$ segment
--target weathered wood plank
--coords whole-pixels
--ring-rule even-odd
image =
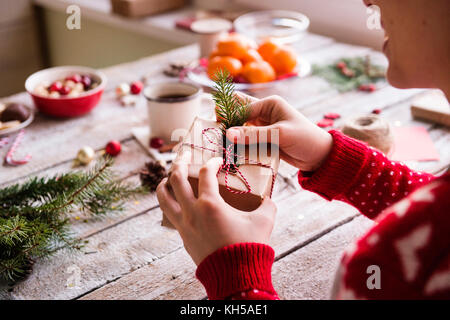
[[[164,54],[109,68],[104,70],[109,80],[107,89],[100,103],[90,114],[80,118],[63,120],[51,118],[38,114],[35,120],[27,129],[27,133],[17,153],[18,157],[26,153],[31,153],[34,157],[28,165],[12,168],[0,168],[0,182],[4,183],[39,171],[57,164],[74,158],[77,150],[86,144],[96,149],[102,148],[111,139],[122,140],[131,137],[130,131],[132,127],[145,124],[147,116],[144,97],[140,100],[137,106],[133,108],[123,108],[116,99],[112,89],[120,82],[136,80],[145,75],[150,75],[150,82],[160,81],[165,78],[160,72],[169,61],[191,59],[196,57],[196,47],[189,46],[184,48],[174,50]],[[295,100],[305,97],[313,97],[325,90],[327,95],[336,93],[331,87],[321,79],[313,77],[294,81],[303,81],[301,86],[286,93],[287,98],[296,93]],[[322,47],[315,55],[310,52],[305,53],[305,58],[315,62],[329,59],[333,56],[331,52],[338,54],[356,55],[368,52],[367,48],[356,47],[339,44],[332,44],[329,51]],[[14,101],[32,105],[30,97],[25,93],[2,99],[2,101]],[[6,148],[0,151],[0,156],[4,156]],[[267,95],[271,92],[265,90],[262,95]],[[313,101],[304,99],[306,104]],[[288,87],[296,85],[292,82]]]
[[[321,299],[330,299],[330,295],[336,272],[342,255],[346,247],[352,243],[372,226],[374,222],[362,216],[361,216],[335,229],[329,233],[315,241],[303,247],[275,263],[272,272],[274,286],[278,293],[281,299],[312,299],[316,300]]]
[[[127,210],[123,214],[88,223],[83,223],[81,218],[73,227],[75,232],[89,241],[82,252],[75,252],[71,254],[67,249],[58,250],[55,255],[45,260],[39,260],[34,266],[33,272],[28,279],[17,285],[11,293],[7,293],[3,289],[0,295],[15,299],[67,299],[74,298],[144,266],[153,261],[161,258],[173,251],[179,249],[182,245],[177,232],[160,226],[162,214],[159,208],[149,209],[157,204],[155,195],[153,194],[141,199],[136,203],[130,201],[127,205]],[[81,272],[80,284],[73,287],[65,285],[72,267]],[[277,181],[277,187],[274,191],[274,197],[289,191],[283,181]],[[48,289],[44,292],[41,290],[42,286]]]
[[[109,282],[137,269],[181,247],[181,241],[176,231],[167,229],[160,226],[161,218],[161,213],[158,208],[87,238],[89,242],[83,252],[71,252],[65,249],[57,251],[51,258],[39,261],[34,265],[33,272],[27,280],[15,286],[8,296],[13,299],[70,299]],[[73,268],[79,275],[79,283],[70,273]]]
[[[123,214],[90,223],[83,223],[81,219],[74,221],[73,229],[79,235],[89,240],[85,253],[69,253],[65,250],[60,250],[50,259],[38,261],[30,278],[16,287],[10,294],[0,290],[0,297],[18,299],[68,299],[82,296],[86,299],[163,299],[204,298],[204,290],[194,277],[195,266],[186,253],[176,232],[160,227],[161,213],[153,195],[137,202],[127,202],[127,209]],[[116,101],[113,90],[117,84],[146,77],[149,83],[166,79],[160,73],[169,61],[195,59],[198,54],[197,46],[189,46],[155,56],[113,67],[104,70],[109,79],[104,98],[98,107],[86,117],[68,120],[57,120],[38,115],[35,121],[27,130],[27,135],[18,153],[31,152],[35,158],[29,165],[15,168],[0,168],[0,183],[17,180],[29,175],[64,171],[70,169],[70,163],[79,148],[86,144],[100,150],[109,139],[124,140],[124,151],[118,159],[115,168],[124,176],[131,174],[134,169],[141,167],[146,156],[134,140],[129,140],[131,127],[144,124],[147,118],[144,98],[135,108],[122,108]],[[298,171],[286,164],[282,164],[274,196],[280,208],[271,243],[280,259],[275,265],[279,264],[332,234],[334,228],[354,218],[357,214],[356,210],[343,203],[335,202],[329,203],[315,195],[299,189],[296,179],[286,180]],[[286,97],[288,101],[315,122],[327,111],[336,111],[346,116],[357,113],[366,114],[375,108],[386,109],[386,116],[393,119],[402,101],[406,101],[421,91],[401,91],[386,85],[372,95],[356,91],[340,94],[322,79],[314,77],[283,82],[283,86],[276,86],[270,90],[255,92],[258,97],[276,93]],[[298,49],[304,58],[313,63],[329,63],[340,57],[371,54],[372,59],[386,63],[382,55],[364,48],[340,44],[312,35]],[[438,146],[444,147],[450,137],[447,131],[430,126],[430,133]],[[319,282],[311,282],[314,297],[323,297],[325,285],[322,277],[318,277]],[[29,97],[23,93],[6,99],[31,104]],[[282,288],[280,293],[285,299],[295,295],[283,287],[283,276],[279,283]],[[284,273],[307,266],[289,262]],[[325,251],[324,257],[331,259],[343,248],[336,246],[331,253]],[[443,159],[450,157],[448,148],[444,148]],[[75,281],[76,269],[80,271],[80,282]],[[207,105],[205,112],[211,113],[212,109]],[[317,268],[316,264],[308,264],[311,269]],[[325,269],[331,270],[333,265],[327,264]],[[308,250],[308,255],[313,255],[314,251]],[[5,149],[0,151],[0,156],[4,155]],[[137,175],[129,178],[136,181]]]
[[[89,218],[80,213],[74,212],[71,216],[71,229],[77,237],[86,237],[91,234],[99,232],[103,229],[119,223],[134,216],[157,206],[158,204],[155,194],[150,194],[137,197],[135,200],[131,200],[125,203],[125,211],[99,218]],[[137,173],[143,167],[145,162],[149,160],[149,157],[135,140],[128,140],[122,144],[122,152],[116,159],[112,168],[119,179],[131,177],[126,181],[137,185],[141,185]],[[72,170],[72,161],[69,161],[40,172],[35,176],[41,177],[48,176],[54,176]],[[94,165],[93,163],[85,168],[79,168],[76,170],[88,170]],[[15,182],[24,182],[29,177],[25,177]],[[88,221],[84,222],[86,218]]]
[[[201,285],[194,278],[195,267],[181,249],[163,258],[100,288],[86,295],[82,299],[200,299],[204,297],[205,293]],[[277,202],[278,210],[276,221],[270,244],[275,250],[277,255],[285,254],[298,245],[327,232],[334,227],[357,215],[357,211],[344,203],[338,202],[328,202],[316,195],[302,190]],[[175,260],[177,267],[173,266]]]

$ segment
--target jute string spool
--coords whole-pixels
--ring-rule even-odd
[[[369,115],[365,116],[361,116],[350,119],[346,122],[342,128],[343,133],[351,137],[367,143],[369,145],[381,151],[385,154],[388,154],[393,145],[393,137],[389,123],[376,115]]]

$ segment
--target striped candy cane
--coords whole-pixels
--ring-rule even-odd
[[[9,137],[2,137],[4,138],[0,138],[0,149],[1,149],[9,143]]]
[[[31,160],[31,155],[27,154],[24,158],[20,160],[16,160],[13,158],[15,153],[21,142],[25,133],[25,129],[22,129],[17,136],[14,141],[11,147],[7,153],[5,158],[5,162],[9,165],[14,166],[22,165],[27,163]]]

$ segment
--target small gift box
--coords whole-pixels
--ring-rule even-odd
[[[196,197],[197,196],[199,171],[210,158],[221,157],[225,160],[218,174],[220,196],[231,206],[242,211],[252,211],[259,207],[264,196],[271,196],[273,190],[279,163],[278,146],[271,144],[234,145],[223,136],[220,123],[210,120],[196,118],[187,134],[178,148],[176,161],[181,159],[188,162],[188,179]],[[163,214],[162,226],[173,227]]]

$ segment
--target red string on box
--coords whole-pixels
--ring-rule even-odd
[[[11,147],[7,153],[5,158],[5,162],[9,165],[16,166],[25,164],[29,162],[31,158],[31,154],[27,154],[23,159],[19,160],[17,160],[13,159],[15,151],[17,150],[25,133],[24,129],[22,129],[17,136],[14,141]]]
[[[222,135],[221,131],[216,128],[207,128],[202,130],[202,136],[210,143],[219,147],[218,150],[213,149],[202,146],[198,146],[191,143],[183,143],[183,145],[186,145],[192,148],[197,148],[203,150],[209,151],[215,154],[223,155],[225,152],[225,158],[223,163],[217,173],[218,176],[221,170],[225,171],[225,185],[227,190],[232,193],[238,194],[242,194],[251,193],[252,189],[248,181],[239,169],[233,162],[232,159],[237,158],[243,159],[247,163],[245,164],[256,165],[270,169],[272,173],[272,181],[271,185],[270,196],[272,196],[273,189],[275,183],[276,175],[272,167],[266,164],[256,161],[251,160],[248,158],[237,154],[232,151],[234,145],[232,144],[225,148],[222,144],[217,143],[216,141],[222,141]],[[228,184],[228,177],[229,173],[232,168],[236,171],[243,181],[247,189],[246,191],[240,191],[232,189]],[[206,133],[212,131],[218,135],[218,139],[214,140],[210,138]]]

